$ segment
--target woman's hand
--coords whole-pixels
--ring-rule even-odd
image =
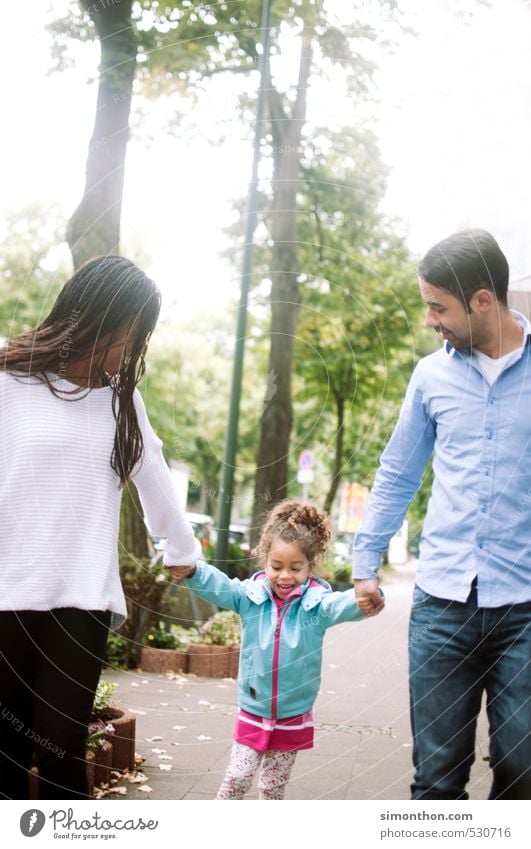
[[[164,566],[170,571],[172,579],[176,581],[180,581],[188,577],[190,577],[194,574],[196,570],[196,566],[168,565]]]

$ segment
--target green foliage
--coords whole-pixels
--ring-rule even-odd
[[[186,628],[173,625],[169,628],[163,627],[154,628],[150,629],[145,638],[145,644],[151,648],[168,649],[187,649],[190,644],[197,641],[198,637],[198,632],[196,628]]]
[[[127,649],[125,661],[129,668],[138,665],[139,656],[144,636],[150,628],[158,626],[159,619],[164,611],[164,595],[169,585],[168,571],[158,564],[153,564],[147,559],[138,559],[123,554],[120,560],[120,573],[127,604],[128,617],[125,623],[120,627],[120,633],[127,641]]]
[[[100,680],[97,687],[93,704],[91,717],[95,720],[103,718],[105,716],[112,704],[113,695],[117,685],[113,683],[102,680]]]
[[[223,610],[216,613],[199,628],[200,642],[209,645],[216,645],[229,647],[239,645],[240,641],[240,617],[232,611],[227,611]]]
[[[62,258],[63,252],[57,249],[63,238],[64,221],[57,208],[35,205],[26,207],[6,215],[2,224],[3,236],[0,242],[0,272],[3,280],[0,304],[0,337],[9,338],[36,326],[46,317],[57,295],[70,273],[70,265]]]
[[[237,543],[228,543],[227,559],[220,568],[231,578],[237,578],[241,580],[247,578],[256,571],[256,559],[246,555]],[[215,544],[209,544],[204,550],[203,555],[207,562],[213,562],[215,558]]]
[[[125,637],[114,632],[109,632],[105,654],[105,664],[114,669],[123,669],[127,668],[128,641]]]

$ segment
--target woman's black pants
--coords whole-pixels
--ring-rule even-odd
[[[39,794],[41,799],[87,799],[85,743],[94,697],[102,668],[111,614],[107,611],[88,611],[71,608],[58,608],[48,611],[0,611],[0,799],[28,799],[28,771],[34,763],[39,769]]]

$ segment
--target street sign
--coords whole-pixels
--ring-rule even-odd
[[[314,453],[309,450],[303,450],[299,456],[299,462],[298,466],[299,470],[306,469],[312,469],[314,461]]]
[[[299,468],[297,475],[297,482],[301,484],[308,484],[313,482],[314,478],[314,474],[312,468]]]

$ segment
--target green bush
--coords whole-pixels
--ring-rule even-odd
[[[113,696],[117,684],[100,680],[97,687],[93,704],[91,719],[94,721],[105,719],[108,712],[112,704]]]
[[[128,616],[126,621],[121,627],[119,633],[126,641],[125,662],[128,667],[132,668],[138,665],[140,652],[146,634],[153,627],[158,627],[160,618],[165,613],[164,595],[169,583],[169,572],[159,564],[154,564],[146,558],[139,558],[123,555],[120,561],[120,573],[127,604]]]
[[[240,618],[235,612],[222,610],[215,614],[199,628],[199,638],[197,641],[203,644],[212,645],[227,646],[226,647],[239,645],[240,641]]]
[[[166,649],[176,649],[178,646],[178,641],[171,631],[159,628],[151,628],[145,639],[145,644],[151,648]]]
[[[236,578],[243,580],[247,578],[257,570],[256,558],[250,557],[245,554],[237,543],[228,543],[227,559],[222,568],[222,570],[231,578]],[[214,545],[210,544],[203,550],[203,559],[212,564],[215,559],[215,549]]]
[[[128,640],[123,636],[117,633],[110,631],[108,637],[105,655],[105,664],[110,667],[115,668],[127,668]]]

